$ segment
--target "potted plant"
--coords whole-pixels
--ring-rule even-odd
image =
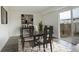
[[[38,28],[39,26],[38,30],[39,28],[39,33],[42,33],[43,30],[43,26],[42,21],[40,22]]]

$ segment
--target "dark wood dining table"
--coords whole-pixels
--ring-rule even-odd
[[[42,38],[44,34],[45,33],[34,32],[33,34],[33,38],[34,42],[33,40],[34,46],[36,41],[40,41],[40,36]]]
[[[41,39],[45,39],[43,37],[44,35],[43,31],[42,33],[36,32],[33,34],[33,39],[34,40],[33,43],[34,43],[34,46],[37,46],[38,45],[40,50],[40,45],[43,45],[44,44],[44,42],[40,42],[41,41]],[[51,41],[53,41],[53,39],[56,39],[56,37],[53,36],[52,37]],[[47,40],[47,43],[45,43],[45,44],[50,43],[50,40]],[[35,43],[36,41],[38,41],[38,44]],[[49,37],[46,37],[49,38]],[[37,37],[37,39],[36,38]],[[42,38],[40,39],[40,38]],[[44,41],[44,40],[43,40]]]

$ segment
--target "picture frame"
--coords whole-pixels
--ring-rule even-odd
[[[7,18],[7,12],[1,5],[1,24],[7,24],[8,23]]]

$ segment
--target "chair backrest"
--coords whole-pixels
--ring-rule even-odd
[[[34,26],[29,26],[29,30],[30,36],[33,36],[34,30]]]
[[[45,24],[44,31],[44,37],[43,35],[44,43],[47,39],[48,38],[52,38],[53,34],[53,26],[49,26],[48,28]]]
[[[50,39],[53,35],[53,26],[50,26],[49,31],[49,37]]]

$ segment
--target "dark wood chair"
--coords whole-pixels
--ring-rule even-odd
[[[34,32],[34,26],[29,26],[29,33],[30,37],[32,37]]]
[[[53,42],[52,44],[53,38],[53,26],[50,26],[49,31],[49,39],[48,37],[49,40],[51,52],[52,52],[52,46]]]
[[[48,26],[50,27],[45,26],[44,30],[44,34],[43,39],[44,37],[43,46],[45,52],[45,47],[46,49],[48,45],[46,44],[50,43],[50,48],[52,53],[52,46],[53,34],[53,26]]]
[[[31,26],[27,28],[20,28],[20,34],[22,46],[23,51],[24,49],[24,43],[26,42],[30,42],[34,40],[32,38],[34,30],[34,26]],[[25,29],[29,30],[28,33],[29,33],[28,36],[26,36],[28,35],[24,36],[23,31]],[[26,40],[27,39],[29,40]]]
[[[40,45],[43,45],[44,52],[45,52],[45,48],[47,48],[47,44],[50,43],[50,48],[52,53],[52,41],[51,43],[52,39],[53,30],[53,26],[48,27],[46,26],[45,25],[43,33],[35,34],[33,37],[34,42],[34,46],[32,47],[39,46],[39,51],[40,49]],[[42,39],[43,39],[43,42],[39,41]],[[49,36],[48,37],[48,35],[49,35]],[[48,39],[48,40],[47,41],[47,39]]]
[[[34,39],[33,44],[34,42],[33,47],[33,48],[37,46],[39,47],[39,51],[40,49],[40,45],[42,45],[44,43],[39,40],[43,39],[43,35],[45,34],[41,33],[37,33],[33,35],[33,41]]]

